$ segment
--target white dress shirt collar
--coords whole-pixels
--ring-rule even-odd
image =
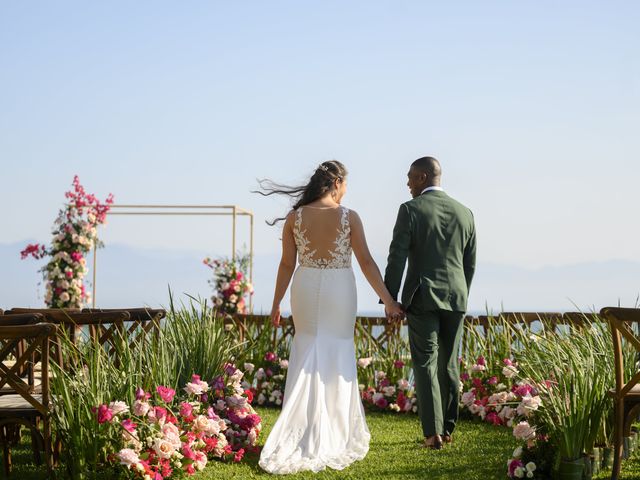
[[[425,188],[421,193],[421,195],[429,191],[444,191],[444,189],[442,187],[438,186],[432,186]]]

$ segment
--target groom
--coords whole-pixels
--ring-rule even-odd
[[[408,173],[408,183],[413,199],[401,205],[393,233],[385,275],[385,284],[393,297],[397,298],[407,258],[408,268],[401,299],[408,320],[409,336],[420,418],[427,448],[440,449],[444,443],[450,443],[458,414],[459,392],[459,375],[458,354],[468,294],[475,268],[476,238],[473,216],[470,210],[446,194],[441,187],[441,165],[434,157],[422,157],[413,162]]]

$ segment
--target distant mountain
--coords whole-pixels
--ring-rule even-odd
[[[505,309],[510,311],[553,310],[565,311],[575,309],[574,303],[582,310],[598,309],[606,305],[634,306],[640,290],[640,263],[620,260],[530,269],[505,265],[479,264],[470,299],[470,312],[485,312],[485,305],[495,312]],[[199,252],[163,249],[151,250],[123,245],[111,245],[98,251],[97,305],[104,307],[147,305],[155,306],[168,304],[168,286],[180,298],[186,299],[183,293],[206,298],[212,294],[207,281],[211,276],[211,270],[202,264],[202,258],[216,252]],[[25,243],[0,244],[0,309],[15,306],[39,306],[43,304],[44,287],[37,271],[42,262],[20,259],[19,253]],[[256,255],[254,266],[255,311],[269,313],[279,259],[279,254]],[[382,311],[375,295],[355,266],[358,285],[358,312],[378,314]],[[383,271],[385,255],[377,255],[376,260]],[[282,310],[288,310],[289,300],[285,298]]]

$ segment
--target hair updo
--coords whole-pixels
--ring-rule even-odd
[[[294,211],[301,207],[309,204],[323,197],[333,189],[334,182],[337,180],[343,181],[347,175],[347,171],[344,165],[340,162],[336,160],[330,160],[322,163],[318,166],[310,178],[307,184],[298,186],[291,186],[274,183],[272,180],[258,180],[261,190],[254,192],[266,196],[277,194],[288,196],[295,200],[291,209]],[[274,225],[278,222],[286,219],[286,216],[274,219],[266,224]]]

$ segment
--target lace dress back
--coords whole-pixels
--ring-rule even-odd
[[[295,219],[293,231],[300,265],[305,267],[316,268],[350,268],[352,252],[350,238],[349,209],[341,206],[336,208],[299,207],[295,213]]]

